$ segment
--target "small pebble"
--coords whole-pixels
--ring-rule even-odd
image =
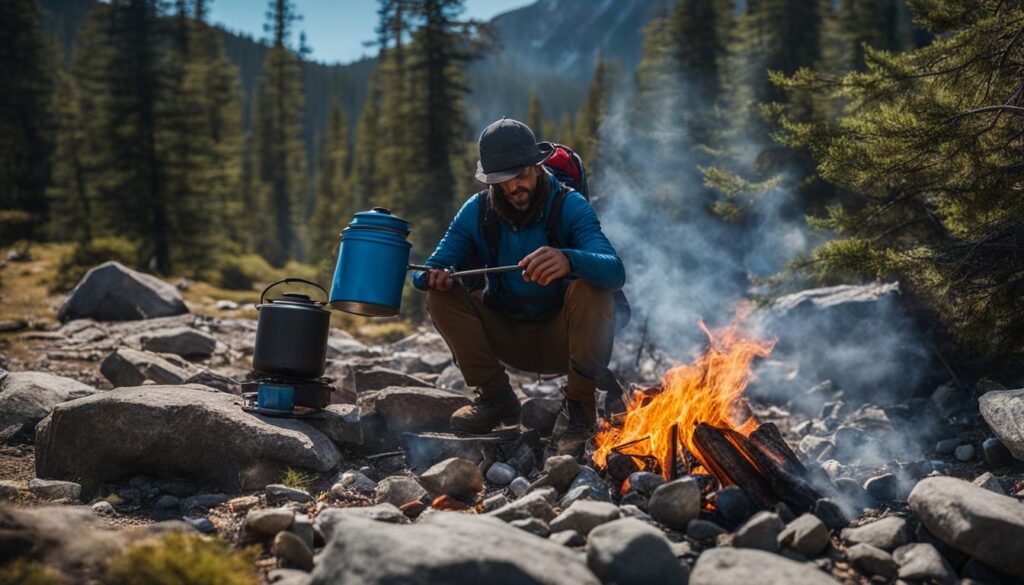
[[[974,458],[975,453],[975,449],[973,445],[968,444],[962,445],[956,448],[955,452],[955,456],[957,460],[964,462],[969,461]]]
[[[106,517],[113,517],[117,515],[116,511],[110,502],[105,501],[99,501],[92,505],[93,512],[99,516]]]
[[[530,482],[525,478],[520,476],[511,481],[509,488],[512,494],[517,498],[522,497],[530,487]]]
[[[510,483],[516,478],[518,473],[515,468],[507,464],[500,462],[496,462],[489,467],[486,474],[486,478],[488,481],[498,485],[506,485]]]

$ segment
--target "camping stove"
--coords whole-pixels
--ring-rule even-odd
[[[324,409],[331,403],[331,394],[335,389],[331,378],[308,379],[275,376],[260,378],[242,383],[243,410],[269,416],[299,418],[324,418]]]

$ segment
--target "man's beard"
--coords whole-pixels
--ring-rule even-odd
[[[517,226],[530,225],[539,218],[543,211],[550,188],[550,184],[546,172],[542,172],[538,177],[535,188],[529,195],[529,206],[524,210],[519,210],[509,201],[503,189],[497,185],[492,185],[489,191],[490,203],[502,217],[510,223]]]

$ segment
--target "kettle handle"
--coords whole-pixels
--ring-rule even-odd
[[[288,277],[290,278],[285,278],[270,284],[262,291],[259,304],[262,305],[266,294],[270,289],[278,285],[293,282],[299,282],[311,285],[322,291],[324,295],[323,305],[327,305],[328,293],[323,287],[316,283],[305,279]]]

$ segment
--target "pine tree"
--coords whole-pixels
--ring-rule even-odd
[[[257,179],[263,202],[263,211],[269,213],[273,238],[261,242],[260,253],[276,266],[282,266],[290,259],[295,258],[299,248],[297,224],[306,182],[306,153],[302,138],[303,102],[302,75],[299,58],[289,45],[293,23],[298,19],[292,0],[271,0],[267,11],[268,23],[265,28],[271,35],[271,45],[264,57],[263,74],[258,96],[255,129],[256,135]]]
[[[334,103],[322,142],[319,167],[317,171],[316,205],[310,221],[310,247],[309,262],[318,268],[321,280],[329,280],[338,251],[338,235],[355,210],[351,203],[349,175],[351,164],[351,150],[349,142],[349,125],[344,109],[338,101]]]
[[[593,168],[597,158],[599,139],[599,131],[605,116],[608,103],[610,87],[610,81],[606,64],[603,58],[599,56],[597,60],[588,91],[587,97],[580,112],[575,128],[575,148],[583,160]]]
[[[527,111],[526,123],[534,132],[539,141],[551,138],[550,136],[541,137],[545,127],[543,111],[536,88],[532,88],[530,94]]]
[[[844,65],[846,69],[862,70],[865,65],[865,47],[882,50],[899,51],[908,47],[908,32],[901,25],[900,10],[904,0],[843,0],[839,6],[839,21],[845,47],[847,59]]]
[[[0,139],[0,210],[23,210],[45,221],[47,199],[45,193],[49,176],[49,163],[52,146],[52,110],[51,97],[54,86],[54,74],[57,64],[56,53],[41,30],[42,12],[37,0],[6,0],[0,3],[0,85],[3,89],[0,93]]]
[[[719,71],[719,60],[724,50],[723,45],[718,37],[718,0],[678,0],[669,17],[668,25],[683,78],[694,95],[693,104],[711,104],[717,99],[720,86]]]
[[[351,177],[352,208],[357,211],[369,207],[379,188],[382,173],[378,171],[377,164],[379,156],[380,88],[376,75],[369,80],[368,95],[357,123]]]
[[[93,238],[93,209],[95,196],[92,175],[93,170],[91,162],[93,143],[87,116],[83,109],[83,100],[76,80],[70,73],[60,72],[55,95],[55,147],[50,188],[47,193],[51,213],[49,229],[51,237],[56,240],[72,241],[87,245]]]

